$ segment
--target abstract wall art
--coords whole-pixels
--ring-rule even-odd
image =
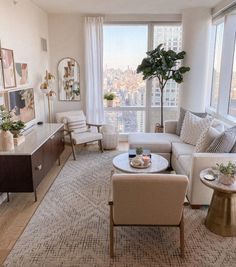
[[[17,63],[15,64],[16,72],[16,78],[17,86],[22,86],[27,85],[29,81],[28,80],[28,64],[26,63]]]
[[[2,48],[1,52],[2,56],[2,62],[3,74],[3,78],[4,88],[9,88],[16,87],[15,69],[14,60],[13,50]]]

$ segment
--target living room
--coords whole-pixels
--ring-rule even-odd
[[[236,88],[236,0],[155,1],[61,0],[0,0],[0,106],[0,167],[0,261],[2,266],[234,266],[236,258],[235,248],[236,222],[235,212],[236,190],[235,176],[236,170],[235,92]],[[221,170],[224,175],[220,183]]]

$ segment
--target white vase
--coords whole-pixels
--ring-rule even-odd
[[[107,107],[113,107],[113,100],[107,100]]]
[[[10,151],[14,149],[14,145],[13,134],[9,131],[2,131],[1,135],[2,145],[2,150],[5,151]]]
[[[225,175],[221,173],[220,172],[218,176],[219,178],[219,182],[225,185],[232,185],[235,181],[235,176],[231,176]]]

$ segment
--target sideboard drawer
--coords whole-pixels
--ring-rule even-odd
[[[43,147],[41,147],[35,152],[33,154],[31,158],[32,165],[32,169],[33,181],[34,188],[36,188],[43,178],[45,174],[46,173],[45,168],[43,161]]]

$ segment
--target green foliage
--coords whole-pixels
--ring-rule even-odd
[[[159,82],[159,84],[161,95],[161,127],[163,127],[163,92],[166,84],[168,80],[173,80],[179,84],[183,82],[183,76],[186,72],[191,71],[189,67],[180,66],[180,62],[185,56],[186,52],[184,51],[177,53],[172,50],[165,50],[162,46],[164,44],[160,44],[153,50],[146,52],[147,56],[143,59],[141,64],[137,68],[137,73],[142,73],[144,80],[148,79],[157,78]]]
[[[114,93],[107,93],[104,95],[104,99],[109,100],[114,100],[116,96]]]
[[[137,147],[136,150],[136,155],[142,155],[143,153],[143,148],[141,147]]]
[[[227,165],[222,164],[224,163],[219,164],[215,164],[217,165],[217,169],[223,174],[229,176],[234,176],[236,173],[236,165],[230,161],[229,161]]]
[[[164,89],[165,85],[167,81],[172,79],[178,83],[183,83],[183,74],[190,71],[190,67],[178,66],[180,60],[184,59],[186,52],[184,51],[177,53],[172,50],[166,50],[162,48],[163,44],[161,44],[153,50],[146,53],[149,56],[142,60],[142,62],[137,69],[137,73],[143,73],[143,79],[151,79],[157,77],[159,81],[161,90]]]
[[[15,121],[12,120],[12,117],[9,111],[8,112],[2,104],[0,107],[0,129],[4,131],[18,131],[18,132],[24,128],[25,127],[25,123],[22,121],[21,120]]]

